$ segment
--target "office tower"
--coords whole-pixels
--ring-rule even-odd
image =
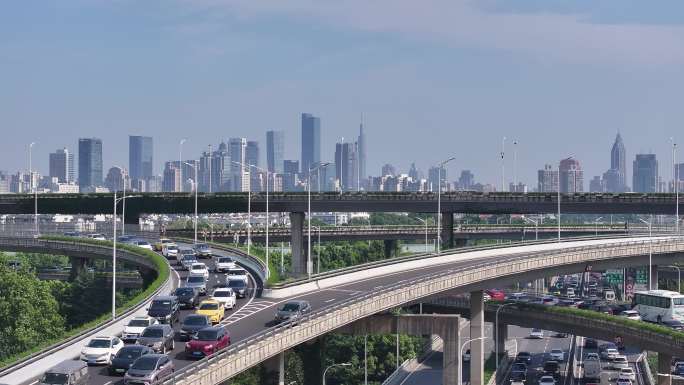
[[[439,167],[431,167],[428,171],[428,184],[430,187],[431,191],[436,192],[438,191],[440,184],[441,184],[443,192],[447,186],[446,179],[447,181],[447,171],[445,167],[441,165],[441,172]]]
[[[219,146],[217,151],[213,152],[211,167],[211,172],[212,192],[224,192],[230,190],[231,178],[230,156],[227,144],[223,141]]]
[[[267,168],[269,172],[276,173],[283,173],[284,147],[284,131],[278,130],[271,130],[266,132],[267,150]]]
[[[558,170],[554,169],[550,164],[546,164],[542,170],[538,170],[538,183],[537,192],[558,192],[558,187],[559,179]]]
[[[592,180],[590,181],[589,190],[591,192],[606,192],[606,189],[605,180],[603,179],[599,176],[594,176]]]
[[[75,175],[74,168],[74,154],[64,147],[63,149],[57,149],[56,152],[49,154],[49,176],[58,178],[58,183],[69,183],[74,182]]]
[[[637,154],[633,163],[633,192],[648,193],[658,192],[658,163],[655,154]]]
[[[396,169],[393,165],[389,164],[386,164],[382,166],[381,176],[395,176],[396,174]]]
[[[129,177],[134,180],[138,179],[143,180],[154,175],[153,172],[153,141],[152,137],[142,136],[129,136]]]
[[[256,167],[250,167],[248,170],[250,176],[250,180],[249,182],[253,192],[258,192],[263,189],[265,192],[265,179],[262,177],[260,168],[255,168],[260,166],[259,157],[259,148],[258,141],[247,141],[245,149],[245,160],[247,164]]]
[[[576,193],[583,192],[583,171],[578,160],[571,157],[560,161],[560,175],[559,173],[560,191],[563,193]]]
[[[420,179],[419,171],[418,171],[414,162],[413,163],[412,161],[411,166],[408,172],[408,176],[415,181],[419,179]]]
[[[93,191],[95,187],[101,186],[103,181],[102,148],[102,143],[101,139],[95,138],[79,138],[79,157],[78,161],[79,167],[78,173],[79,177],[78,183],[81,190]]]
[[[359,179],[363,181],[367,176],[367,148],[366,137],[364,131],[363,117],[359,129],[359,133],[357,141],[357,152],[358,164],[357,171],[359,175]]]
[[[475,184],[474,175],[470,170],[462,170],[462,171],[459,177],[458,183],[459,189],[464,190],[471,190],[473,185]]]
[[[302,113],[301,118],[301,173],[306,175],[312,166],[320,162],[320,134],[320,118],[307,113]]]
[[[211,177],[212,169],[212,164],[213,160],[212,156],[211,145],[209,145],[209,150],[202,152],[202,155],[200,156],[198,174],[199,172],[199,192],[214,192],[213,188],[210,188],[210,183],[213,184],[212,175]]]
[[[104,186],[112,192],[115,191],[123,191],[124,187],[124,180],[123,175],[119,167],[111,167],[108,172],[104,181]]]
[[[626,152],[624,144],[620,134],[618,133],[611,150],[611,168],[604,173],[603,178],[606,191],[611,192],[622,192],[627,191],[626,174]]]
[[[295,191],[297,190],[299,167],[299,162],[295,160],[284,160],[283,163],[282,185],[283,191],[288,192]]]
[[[355,149],[356,145],[355,143],[337,143],[335,153],[336,177],[341,190],[344,191],[356,189],[358,171],[357,169],[358,165],[356,162],[357,157]]]
[[[231,164],[230,162],[231,178],[231,191],[241,192],[242,191],[248,191],[249,187],[249,180],[245,180],[245,177],[248,177],[249,170],[246,161],[246,150],[247,142],[246,138],[229,138],[228,149],[230,156]]]
[[[181,188],[182,184],[180,169],[178,166],[178,161],[174,162],[166,162],[165,168],[163,173],[162,188],[163,192],[182,192]]]

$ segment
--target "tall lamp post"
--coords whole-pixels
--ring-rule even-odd
[[[679,236],[679,198],[678,193],[679,175],[679,171],[678,167],[676,163],[676,149],[677,145],[674,141],[674,138],[670,138],[672,145],[673,172],[674,173],[673,178],[676,202],[675,206],[676,206],[676,213],[675,223],[676,235]]]
[[[317,170],[321,167],[327,166],[330,163],[326,162],[324,163],[320,163],[313,167],[309,167],[307,179],[307,189],[308,211],[308,240],[307,263],[307,274],[309,279],[311,278],[312,270],[311,245],[311,173]]]
[[[249,256],[251,249],[251,173],[249,176],[250,180],[248,191],[248,214],[247,235],[247,253]],[[244,177],[243,173],[246,166],[249,175],[249,169],[250,165],[246,165],[247,164],[241,162],[231,161],[231,163],[238,165],[242,168],[240,172],[241,174],[240,181]],[[267,269],[267,275],[268,273],[268,267]],[[268,235],[268,230],[267,233]]]
[[[29,178],[30,188],[34,195],[34,229],[35,235],[38,235],[39,230],[38,221],[38,217],[37,194],[37,186],[34,187],[34,179],[32,165],[32,148],[37,142],[31,142],[29,146]]]
[[[498,319],[499,311],[503,308],[507,306],[513,305],[516,303],[508,303],[502,305],[498,307],[495,313],[495,331],[494,329],[495,335],[495,369],[498,370],[499,364],[499,345],[498,341],[499,339],[498,332],[499,334],[498,325]]]
[[[649,233],[649,276],[648,280],[649,284],[649,290],[652,290],[652,228],[651,221],[652,220],[648,221],[643,220],[645,219],[639,218],[640,221],[647,225],[648,225]]]
[[[461,346],[459,346],[457,359],[460,361],[462,360],[462,352],[466,345],[474,341],[481,340],[485,339],[487,337],[478,337],[470,339],[469,339],[464,342]],[[458,385],[462,385],[462,364],[458,364],[458,376],[457,383]]]
[[[681,271],[680,267],[672,265],[667,266],[667,267],[675,269],[678,271],[678,292],[682,293],[681,292]]]
[[[122,206],[122,225],[121,236],[125,235],[125,212],[126,204],[125,206],[126,192],[126,185],[125,170],[123,167],[115,165],[114,167],[119,169],[122,180],[123,191]]]
[[[117,193],[115,190],[113,200],[113,243],[112,266],[112,320],[116,320],[116,278],[117,238],[117,203],[120,201],[125,201],[125,199],[133,198],[137,198],[139,196],[133,196],[123,197],[117,198]]]
[[[603,218],[604,217],[600,217],[594,220],[595,226],[595,236],[598,236],[598,224]]]
[[[502,139],[501,158],[502,177],[501,184],[501,191],[503,192],[507,191],[505,189],[505,144],[506,138],[505,135]]]
[[[329,366],[324,370],[322,378],[322,384],[325,385],[326,383],[326,375],[328,370],[335,367],[347,367],[351,366],[351,363],[342,363],[338,364],[333,364]]]
[[[181,181],[180,186],[180,190],[182,193],[184,189],[183,168],[182,151],[183,145],[187,140],[188,139],[184,138],[180,140],[179,145],[179,155],[180,181]]]
[[[194,218],[194,244],[197,244],[197,237],[198,215],[198,192],[197,169],[197,165],[198,161],[195,161],[193,164],[186,162],[183,163],[189,166],[192,166],[194,170],[194,174],[193,187],[195,195],[194,204],[195,213]]]
[[[422,222],[425,226],[425,251],[426,255],[429,251],[428,250],[428,225],[427,221],[421,218],[417,217],[414,218]]]
[[[439,163],[438,172],[438,196],[437,219],[437,255],[439,255],[441,251],[441,192],[442,188],[441,179],[441,172],[443,167],[448,163],[454,160],[456,157],[451,157]]]
[[[527,221],[535,225],[535,241],[539,240],[538,239],[538,227],[539,223],[538,219],[537,221],[531,219],[524,216],[523,215],[523,220]]]
[[[265,227],[266,235],[265,239],[266,257],[266,279],[268,279],[270,275],[269,258],[269,224],[270,220],[269,211],[269,187],[270,171],[252,164],[247,165],[250,169],[250,202],[251,200],[251,168],[254,168],[263,172],[266,174],[266,223]],[[248,239],[248,245],[250,242]],[[251,205],[249,207],[251,210]]]

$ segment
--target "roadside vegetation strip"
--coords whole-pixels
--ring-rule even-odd
[[[93,320],[72,329],[66,331],[60,337],[49,340],[21,353],[6,358],[0,361],[0,373],[9,368],[23,361],[41,353],[54,349],[66,342],[76,337],[87,333],[103,325],[111,320],[111,313],[108,312]],[[166,282],[170,275],[168,265],[162,256],[154,252],[129,245],[121,245],[117,243],[117,248],[133,254],[152,260],[157,270],[157,277],[147,288],[126,302],[117,307],[116,312],[118,317],[146,300],[153,294]],[[39,239],[51,241],[58,241],[69,242],[75,244],[88,244],[109,247],[113,247],[112,241],[104,241],[62,236],[44,236]]]

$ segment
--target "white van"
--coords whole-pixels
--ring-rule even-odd
[[[604,299],[607,301],[615,301],[616,298],[614,290],[609,289],[604,291]]]

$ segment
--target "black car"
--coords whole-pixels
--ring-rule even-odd
[[[510,382],[520,382],[524,383],[527,379],[527,375],[526,371],[512,371],[510,375]]]
[[[173,294],[177,299],[178,303],[181,308],[194,309],[199,303],[199,292],[189,287],[182,287],[176,289]]]
[[[211,322],[207,316],[198,314],[190,314],[183,319],[179,333],[182,340],[189,340],[201,329],[212,326]]]
[[[596,340],[591,338],[586,338],[585,340],[584,347],[587,348],[597,348],[598,346],[598,344]]]
[[[547,375],[552,376],[556,379],[559,379],[560,375],[560,365],[558,361],[550,360],[551,361],[546,361],[543,366],[543,371],[544,375]]]
[[[111,362],[108,368],[109,375],[114,375],[118,374],[123,375],[138,357],[148,354],[153,354],[154,352],[150,347],[138,345],[128,345],[121,348]]]
[[[175,296],[157,296],[152,301],[148,310],[148,315],[157,319],[161,323],[165,323],[172,324],[178,321],[179,315],[179,307],[177,299]]]
[[[531,362],[532,358],[530,353],[525,351],[522,351],[517,354],[515,362],[523,363],[527,364]]]
[[[244,298],[247,294],[247,285],[244,280],[238,279],[232,279],[228,280],[227,286],[231,288],[236,293],[236,297],[239,298]]]

